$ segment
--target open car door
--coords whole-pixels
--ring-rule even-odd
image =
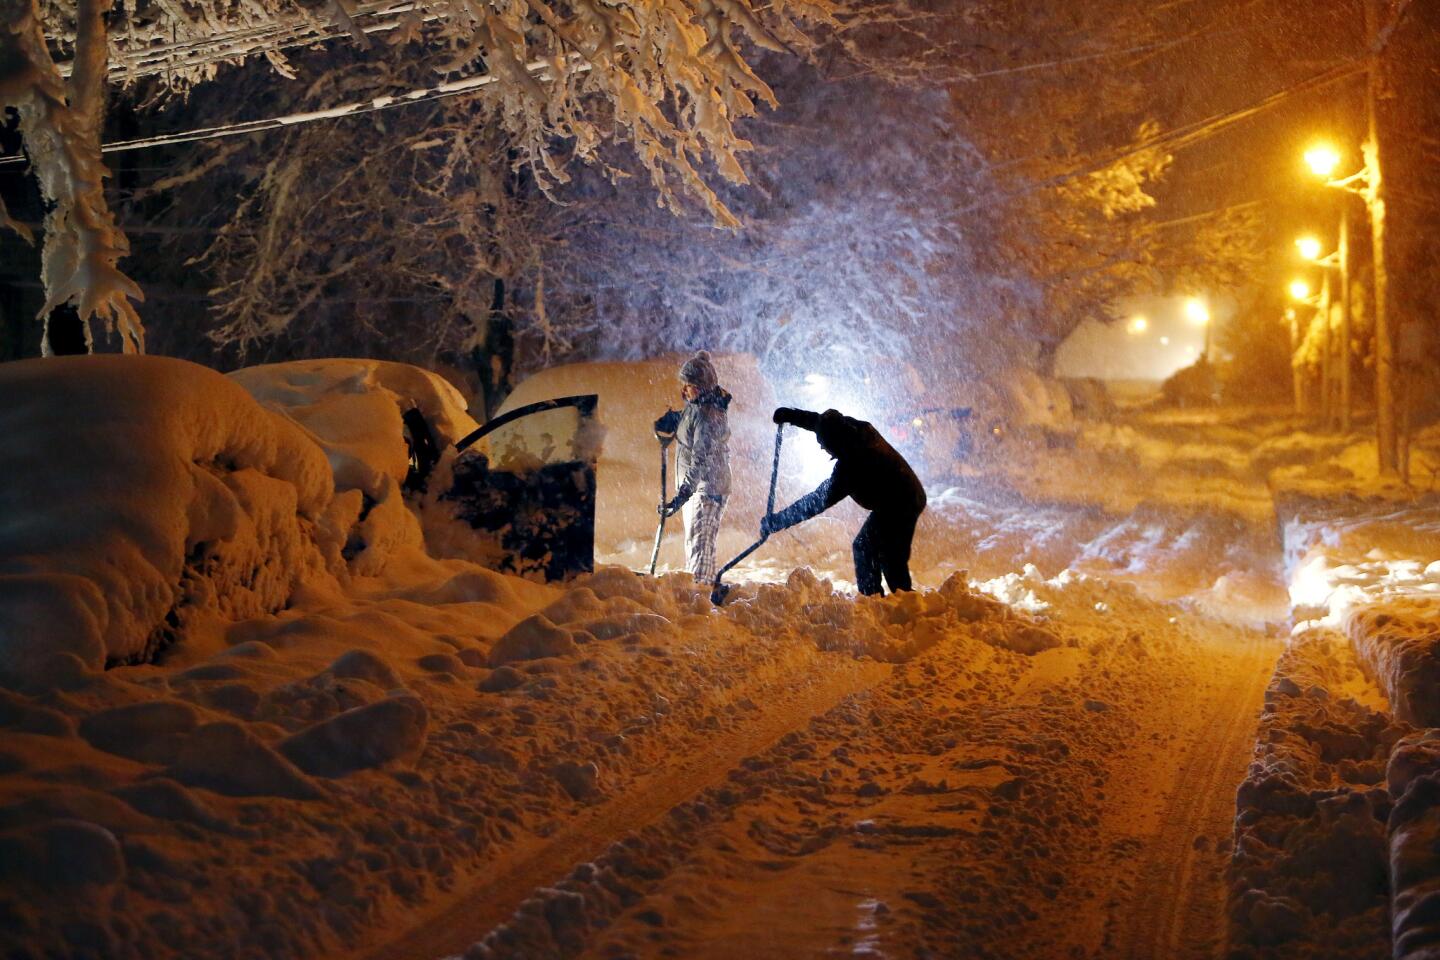
[[[439,498],[455,502],[457,518],[466,521],[487,544],[484,553],[494,558],[493,569],[537,580],[556,581],[593,570],[597,463],[603,431],[595,417],[598,395],[586,394],[533,403],[503,414],[457,442],[453,486]]]

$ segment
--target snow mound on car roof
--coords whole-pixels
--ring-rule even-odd
[[[266,407],[281,411],[313,433],[329,458],[338,487],[359,489],[376,500],[384,496],[387,476],[396,483],[403,482],[409,464],[401,417],[407,410],[418,409],[434,432],[438,447],[448,447],[477,428],[459,391],[439,375],[407,364],[373,360],[328,358],[246,367],[228,375]]]

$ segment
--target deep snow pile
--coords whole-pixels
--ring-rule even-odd
[[[1421,725],[1440,724],[1440,705],[1436,704],[1435,684],[1440,675],[1440,632],[1433,626],[1440,596],[1440,502],[1430,496],[1403,502],[1384,498],[1322,498],[1286,496],[1280,502],[1285,561],[1296,620],[1337,628],[1350,638],[1364,667],[1384,691],[1396,718]]]
[[[1440,732],[1430,728],[1405,737],[1392,753],[1387,770],[1387,788],[1394,805],[1388,822],[1390,870],[1392,890],[1391,923],[1395,960],[1424,960],[1435,955],[1440,946]]]
[[[425,554],[417,520],[393,489],[400,463],[389,446],[350,428],[383,406],[349,402],[343,380],[260,377],[250,385],[297,419],[262,407],[233,380],[185,363],[144,357],[94,357],[8,365],[0,371],[0,396],[11,437],[0,478],[4,526],[4,659],[15,682],[0,698],[0,924],[7,956],[280,957],[349,952],[418,904],[433,900],[668,760],[704,749],[794,682],[848,674],[862,657],[899,661],[956,638],[985,647],[1032,652],[1060,644],[1057,634],[952,580],[934,594],[854,601],[803,570],[781,584],[739,588],[722,612],[684,575],[651,580],[613,566],[558,589]],[[150,646],[157,629],[169,630],[163,650]]]
[[[211,370],[164,358],[92,356],[15,362],[0,367],[0,515],[7,520],[0,528],[0,680],[19,682],[79,675],[110,664],[144,660],[183,630],[194,609],[216,610],[233,619],[279,610],[303,583],[331,581],[345,570],[340,554],[361,510],[361,495],[335,498],[331,471],[321,450],[294,422],[261,408],[242,388]]]
[[[1344,638],[1327,630],[1310,630],[1293,637],[1267,690],[1254,759],[1236,797],[1235,850],[1230,873],[1230,956],[1234,958],[1376,958],[1388,956],[1389,885],[1386,825],[1393,803],[1385,788],[1386,764],[1392,747],[1409,729],[1389,721],[1378,694],[1366,683]]]
[[[419,410],[436,435],[434,439],[440,448],[449,447],[478,428],[458,390],[439,376],[411,365],[364,359],[329,359],[296,361],[242,368],[227,375],[267,408],[278,410],[305,427],[325,450],[339,489],[358,489],[377,501],[391,495],[391,483],[397,485],[405,479],[408,463],[402,416],[407,410]]]
[[[1285,567],[1292,601],[1300,617],[1337,625],[1351,610],[1397,599],[1440,596],[1440,497],[1423,496],[1402,500],[1340,496],[1323,497],[1281,493],[1276,506],[1281,526]]]
[[[1367,671],[1386,693],[1392,714],[1399,720],[1424,727],[1440,727],[1440,598],[1423,601],[1399,601],[1359,608],[1346,618],[1345,629]]]
[[[203,653],[178,644],[167,663],[89,674],[34,696],[3,695],[0,793],[0,911],[18,943],[43,954],[80,935],[94,952],[111,957],[300,956],[349,948],[408,908],[439,896],[528,838],[539,837],[671,757],[687,755],[742,722],[773,686],[844,670],[853,653],[900,658],[953,638],[1004,647],[1059,638],[956,583],[936,594],[852,604],[806,574],[735,599],[723,614],[683,575],[653,582],[610,567],[560,592],[480,571],[451,569],[449,578],[308,599],[278,616],[242,621],[218,630],[219,650]]]

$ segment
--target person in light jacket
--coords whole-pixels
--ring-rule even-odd
[[[728,408],[733,397],[718,384],[718,376],[708,352],[701,350],[680,367],[681,395],[685,402],[675,432],[678,486],[676,496],[660,508],[667,517],[681,510],[685,528],[686,568],[699,582],[709,582],[715,577],[717,539],[731,484],[728,450],[729,437]]]

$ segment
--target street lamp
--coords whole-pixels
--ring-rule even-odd
[[[1304,159],[1312,172],[1319,176],[1327,178],[1331,177],[1338,166],[1341,159],[1339,152],[1334,147],[1327,143],[1321,142],[1306,150],[1304,154]]]
[[[1299,238],[1295,241],[1300,257],[1306,261],[1315,262],[1319,260],[1321,256],[1322,245],[1320,240],[1312,236],[1307,235]]]
[[[1311,288],[1307,281],[1298,278],[1291,281],[1288,288],[1290,296],[1294,299],[1302,303],[1307,301],[1311,295]]]
[[[1204,327],[1204,345],[1202,357],[1205,362],[1209,363],[1211,352],[1211,315],[1204,301],[1197,297],[1191,297],[1184,303],[1184,312],[1186,317],[1192,325]]]
[[[1340,428],[1347,433],[1351,425],[1351,315],[1349,269],[1349,205],[1342,202],[1337,250],[1331,256],[1323,258],[1306,256],[1325,267],[1339,267],[1340,329],[1338,339],[1339,394]],[[1378,183],[1378,174],[1374,173],[1368,158],[1372,151],[1367,147],[1367,163],[1358,173],[1339,179],[1332,178],[1340,162],[1340,153],[1332,147],[1323,144],[1306,151],[1306,160],[1313,173],[1322,178],[1327,186],[1358,194],[1365,200],[1373,222],[1378,201],[1372,185]],[[1385,432],[1385,422],[1393,435],[1393,418],[1377,415],[1377,438],[1382,468],[1386,458],[1384,441],[1378,438]],[[1380,346],[1379,335],[1383,328],[1383,306],[1377,313],[1377,355],[1391,356],[1387,335],[1385,346]],[[1377,399],[1384,394],[1381,382],[1390,383],[1390,366],[1377,364]],[[1383,204],[1380,204],[1380,224],[1374,226],[1374,231],[1383,232]],[[1384,285],[1383,276],[1379,276],[1377,294]],[[1376,276],[1383,274],[1382,262]]]
[[[1137,335],[1145,333],[1148,329],[1148,319],[1142,315],[1138,315],[1130,319],[1126,331],[1132,335]]]

